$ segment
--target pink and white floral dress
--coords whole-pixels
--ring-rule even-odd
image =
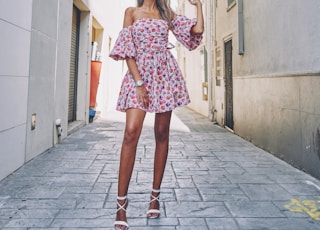
[[[135,82],[129,70],[123,78],[116,109],[120,111],[125,111],[130,108],[138,108],[147,112],[151,112],[160,113],[170,111],[179,106],[187,105],[190,101],[185,82],[180,69],[174,57],[168,48],[169,43],[168,39],[169,31],[169,27],[167,21],[161,19],[147,18],[143,18],[137,20],[131,25],[121,30],[115,44],[109,56],[115,60],[123,60],[127,58],[134,58],[137,64],[141,76],[145,84],[149,97],[149,106],[145,107],[137,101]],[[196,19],[191,20],[184,16],[179,15],[172,21],[173,27],[173,33],[177,39],[181,43],[190,50],[194,49],[201,43],[202,35],[192,35],[190,32],[192,26],[196,24]]]

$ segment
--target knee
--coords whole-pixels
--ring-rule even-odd
[[[123,143],[128,145],[129,144],[136,144],[138,141],[139,137],[139,133],[138,129],[136,129],[132,127],[133,128],[127,128],[125,129]]]
[[[155,135],[156,141],[159,142],[167,142],[169,139],[169,131],[167,130],[156,130]]]

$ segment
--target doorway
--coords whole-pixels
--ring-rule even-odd
[[[71,49],[70,60],[70,65],[69,86],[69,90],[68,111],[68,122],[72,122],[76,120],[77,102],[77,96],[78,74],[78,65],[79,45],[80,23],[80,11],[74,6],[73,5],[72,24]]]
[[[234,126],[233,115],[233,84],[232,65],[232,40],[227,40],[229,41],[226,41],[224,46],[225,60],[225,69],[226,85],[225,83],[226,91],[226,127],[232,130],[233,130]]]

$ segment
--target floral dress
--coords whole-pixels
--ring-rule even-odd
[[[109,56],[115,60],[123,60],[127,58],[134,58],[143,81],[149,96],[149,106],[147,107],[137,101],[135,82],[129,70],[123,79],[117,103],[116,109],[120,111],[125,111],[129,108],[138,108],[147,112],[151,112],[160,113],[170,111],[179,106],[187,105],[190,101],[185,82],[180,69],[174,57],[168,48],[169,44],[168,38],[169,32],[169,27],[167,21],[161,19],[147,18],[143,18],[137,20],[131,25],[121,30],[115,44]],[[192,26],[196,24],[196,19],[191,20],[184,16],[179,15],[172,21],[173,27],[173,33],[177,39],[181,43],[190,50],[194,49],[201,43],[202,35],[192,35],[190,32]]]

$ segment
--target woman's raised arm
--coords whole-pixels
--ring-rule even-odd
[[[191,33],[194,34],[202,34],[204,31],[204,20],[202,8],[202,4],[200,0],[189,0],[189,2],[197,7],[197,22],[191,29]]]

